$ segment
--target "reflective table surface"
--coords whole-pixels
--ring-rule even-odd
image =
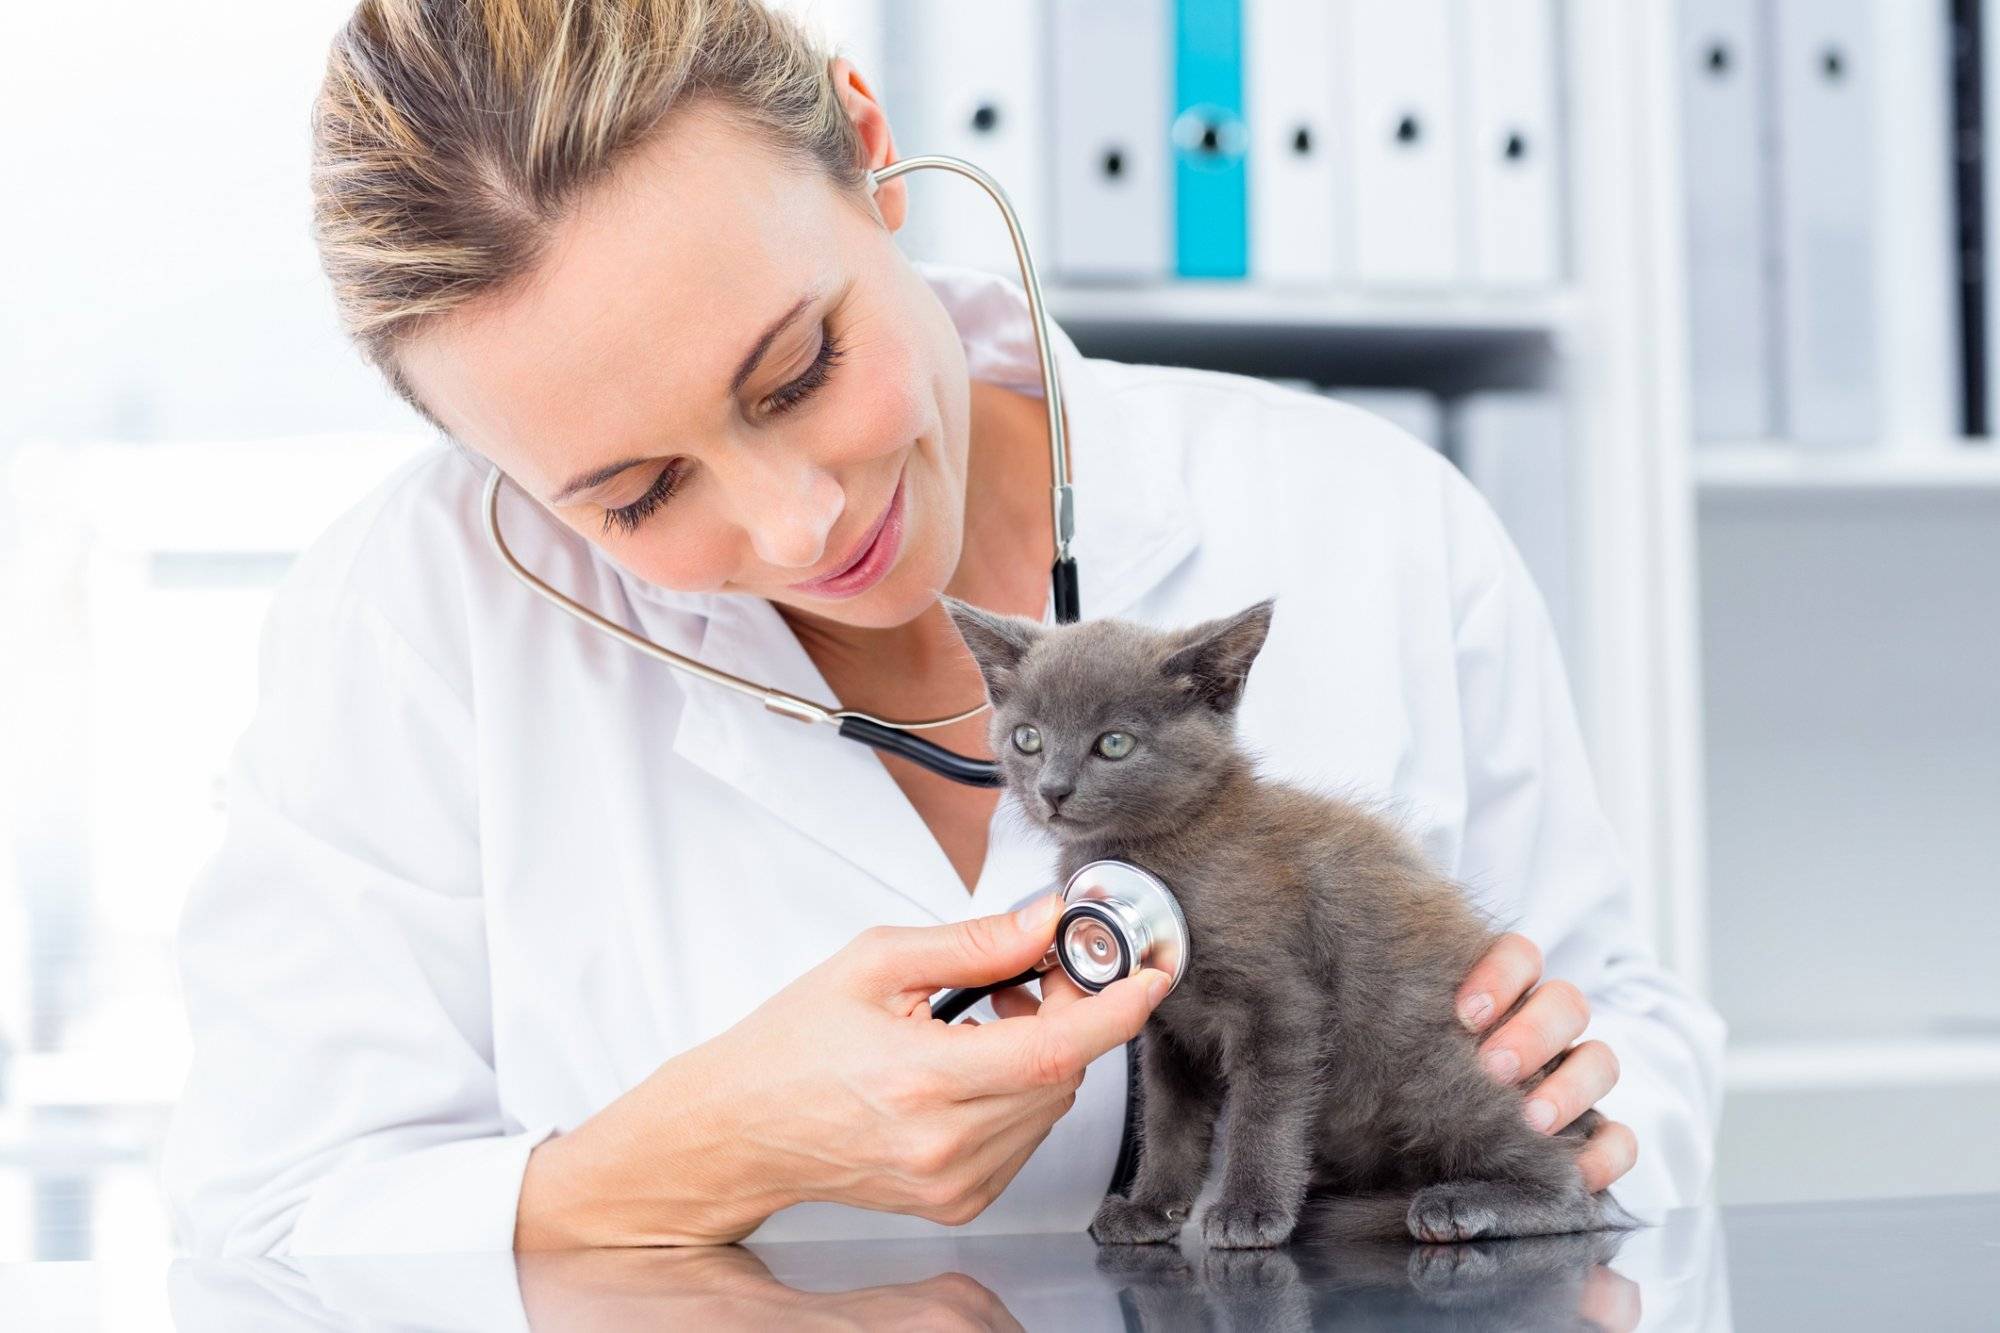
[[[1183,1329],[2000,1329],[2000,1195],[1677,1212],[1662,1226],[1625,1234],[1434,1246],[1207,1252],[1194,1245],[1100,1248],[1083,1235],[960,1238],[939,1241],[810,1243],[712,1249],[341,1258],[178,1260],[147,1266],[86,1263],[0,1264],[0,1319],[7,1328],[102,1329],[632,1330],[661,1328],[1178,1330]]]

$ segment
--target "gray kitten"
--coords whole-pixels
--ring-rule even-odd
[[[1157,874],[1174,890],[1192,934],[1191,968],[1142,1033],[1141,1159],[1130,1197],[1107,1196],[1090,1229],[1100,1243],[1168,1242],[1179,1233],[1207,1178],[1213,1138],[1221,1138],[1220,1189],[1200,1220],[1203,1239],[1214,1247],[1272,1247],[1290,1238],[1310,1193],[1316,1229],[1347,1238],[1410,1236],[1432,1242],[1560,1233],[1633,1225],[1607,1194],[1586,1194],[1573,1159],[1599,1116],[1590,1111],[1553,1137],[1525,1124],[1522,1092],[1486,1074],[1454,1010],[1455,991],[1496,934],[1395,826],[1356,805],[1258,775],[1235,735],[1234,713],[1271,622],[1272,602],[1175,633],[1107,619],[1053,628],[944,601],[983,674],[993,707],[989,733],[1008,785],[1030,818],[1059,842],[1062,877],[1093,859],[1122,858]]]

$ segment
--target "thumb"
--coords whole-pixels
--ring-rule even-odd
[[[887,996],[907,994],[927,996],[939,988],[980,985],[1015,976],[1036,964],[1048,950],[1062,905],[1060,894],[1046,894],[1016,911],[928,927],[881,927],[870,932],[862,963],[865,975]]]

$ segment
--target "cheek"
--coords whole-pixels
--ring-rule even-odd
[[[571,523],[572,527],[597,544],[614,562],[638,578],[661,587],[688,592],[705,592],[720,589],[735,572],[738,544],[719,535],[702,536],[687,531],[666,535],[673,519],[664,512],[635,532],[627,533],[615,528],[608,534],[584,524]]]

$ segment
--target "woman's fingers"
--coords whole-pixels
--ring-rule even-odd
[[[1581,991],[1569,982],[1558,980],[1539,986],[1506,1022],[1481,1044],[1480,1059],[1489,1073],[1503,1083],[1516,1083],[1528,1077],[1581,1036],[1589,1022],[1589,1007]]]
[[[1586,1189],[1593,1193],[1609,1187],[1630,1170],[1635,1163],[1638,1149],[1636,1136],[1630,1128],[1620,1122],[1605,1120],[1598,1125],[1578,1154],[1577,1163]]]
[[[1092,995],[1061,1005],[1046,1000],[1034,1017],[1002,1020],[967,1032],[961,1025],[940,1030],[956,1038],[956,1058],[963,1096],[1017,1092],[1025,1089],[1075,1083],[1092,1060],[1135,1037],[1167,989],[1167,976],[1149,967]]]
[[[1523,1110],[1531,1126],[1544,1133],[1554,1133],[1570,1123],[1595,1104],[1614,1087],[1620,1074],[1616,1055],[1602,1041],[1583,1042],[1567,1053],[1558,1067],[1529,1094]]]
[[[1002,1018],[1032,1017],[1039,1011],[1041,1003],[1034,994],[1030,985],[1025,984],[994,993],[990,998],[995,1013]]]
[[[1541,978],[1542,958],[1537,945],[1519,933],[1507,933],[1500,936],[1475,966],[1460,988],[1456,1000],[1456,1012],[1469,1031],[1478,1032],[1485,1030],[1497,1016],[1504,1013]]]

